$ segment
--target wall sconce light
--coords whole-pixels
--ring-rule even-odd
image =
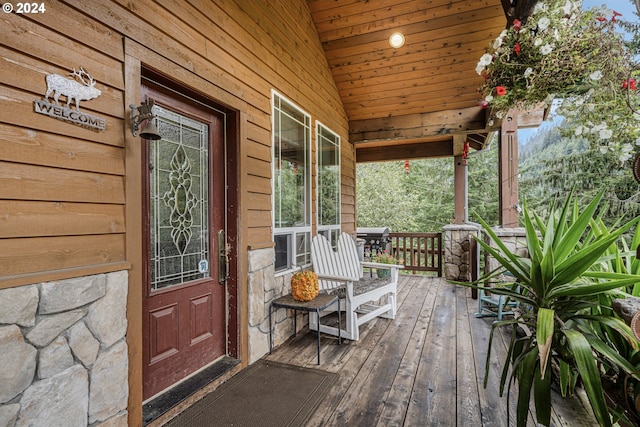
[[[405,37],[402,33],[398,32],[395,32],[390,36],[389,41],[390,46],[394,48],[399,48],[403,46],[405,42]]]
[[[133,136],[138,136],[138,132],[142,123],[146,122],[140,133],[140,137],[151,140],[158,140],[162,138],[158,131],[158,130],[152,119],[155,117],[152,111],[154,100],[144,100],[139,107],[133,104],[130,105],[131,110],[131,124]]]

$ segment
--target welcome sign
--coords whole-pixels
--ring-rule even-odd
[[[95,88],[95,80],[81,67],[79,72],[74,69],[70,75],[77,79],[70,79],[57,74],[50,74],[46,76],[47,90],[43,100],[37,100],[34,102],[35,112],[102,131],[106,128],[106,121],[104,118],[85,113],[80,111],[79,106],[80,101],[89,100],[96,98],[101,95],[101,91]],[[67,101],[65,106],[60,105],[59,96],[65,96]],[[75,101],[75,109],[70,108],[71,101]],[[52,97],[53,103],[48,101]]]

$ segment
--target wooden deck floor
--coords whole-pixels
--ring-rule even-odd
[[[476,318],[477,301],[472,299],[470,290],[450,284],[440,278],[402,275],[399,282],[398,311],[396,319],[376,319],[363,326],[360,331],[361,337],[358,342],[348,341],[339,346],[336,338],[322,336],[321,366],[317,366],[316,335],[306,329],[265,357],[270,360],[338,373],[340,378],[318,408],[308,425],[313,426],[347,425],[352,426],[508,426],[506,398],[499,395],[499,385],[502,362],[506,354],[504,342],[499,339],[494,342],[488,386],[484,389],[483,382],[489,333],[493,318]],[[593,426],[591,420],[578,400],[567,403],[563,401],[561,411],[554,409],[552,426]],[[515,403],[511,408],[511,425],[515,424]],[[530,425],[537,425],[530,415]]]

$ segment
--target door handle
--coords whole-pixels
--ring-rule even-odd
[[[218,235],[218,280],[220,285],[224,284],[229,277],[229,255],[230,249],[226,241],[226,234],[224,230],[219,230]]]

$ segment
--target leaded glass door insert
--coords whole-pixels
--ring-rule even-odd
[[[210,277],[209,226],[209,189],[208,185],[209,145],[208,125],[185,116],[156,105],[153,110],[157,117],[157,126],[162,139],[150,142],[150,210],[151,290],[157,290],[190,281]]]

